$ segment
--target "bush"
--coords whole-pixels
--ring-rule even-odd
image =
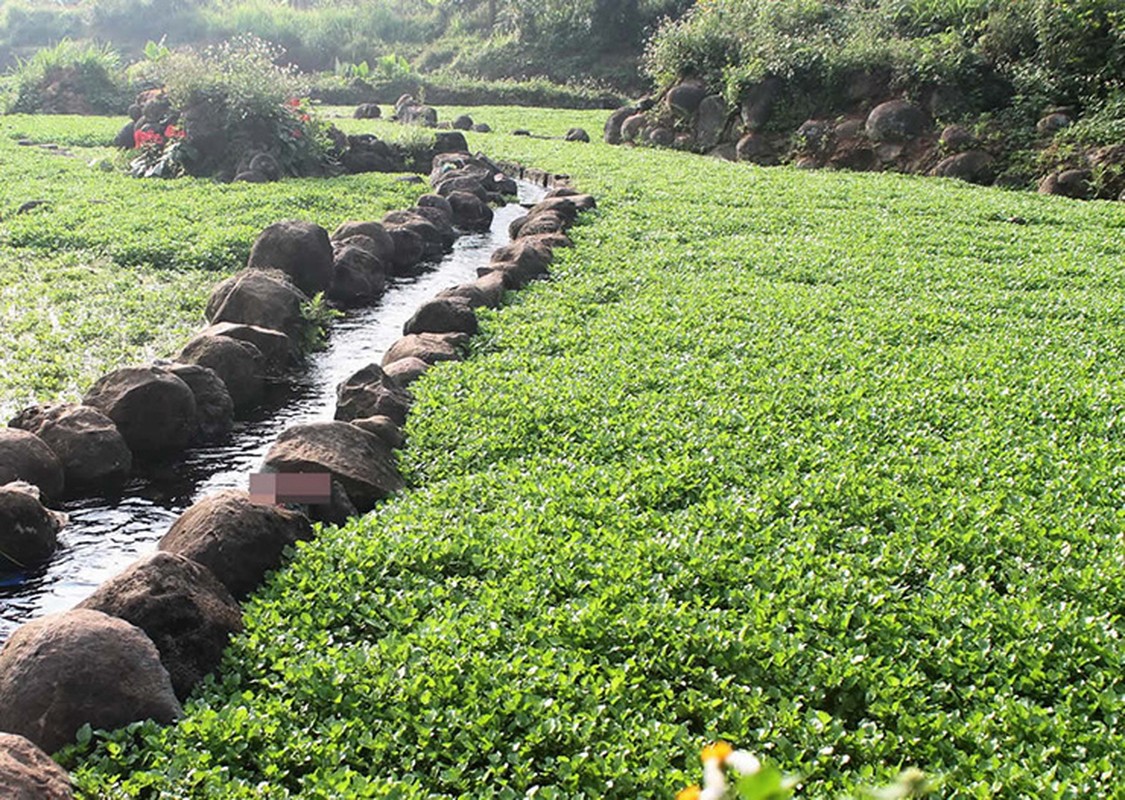
[[[64,39],[55,46],[40,50],[30,59],[18,62],[10,77],[9,97],[4,109],[8,113],[74,113],[97,114],[121,113],[127,105],[128,95],[117,53],[109,47]]]

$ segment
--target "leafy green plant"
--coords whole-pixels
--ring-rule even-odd
[[[342,317],[343,313],[329,306],[322,291],[318,293],[301,305],[301,314],[304,322],[303,339],[300,347],[301,353],[308,353],[323,349],[327,343],[327,335],[333,321]]]

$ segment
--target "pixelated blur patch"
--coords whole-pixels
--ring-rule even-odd
[[[303,504],[324,504],[331,501],[331,475],[327,473],[251,473],[250,478],[250,499],[254,504],[275,505],[294,503]]]

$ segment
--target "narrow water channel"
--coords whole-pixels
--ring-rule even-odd
[[[32,618],[68,609],[91,594],[98,585],[153,549],[177,517],[197,499],[223,488],[248,488],[248,474],[256,469],[280,433],[294,424],[333,418],[336,385],[367,364],[380,362],[387,348],[401,336],[403,325],[421,303],[448,287],[476,279],[476,269],[488,262],[493,250],[508,243],[508,224],[525,211],[522,204],[538,202],[544,189],[520,181],[518,202],[496,209],[491,231],[459,236],[451,252],[439,261],[423,265],[418,276],[393,279],[378,304],[349,313],[332,326],[327,348],[311,356],[305,369],[292,383],[278,388],[253,417],[236,422],[230,438],[221,445],[195,449],[149,476],[129,481],[119,497],[86,498],[51,507],[67,512],[71,522],[59,533],[59,549],[49,564],[30,573],[0,575],[0,644],[6,640],[17,626]]]

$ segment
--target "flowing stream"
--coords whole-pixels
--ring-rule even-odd
[[[126,484],[120,496],[84,498],[50,506],[68,513],[71,522],[59,533],[59,549],[47,565],[26,573],[0,573],[0,643],[4,642],[19,624],[41,615],[69,609],[90,595],[99,584],[116,574],[140,556],[150,553],[178,516],[197,499],[223,488],[248,488],[248,474],[256,470],[272,443],[290,425],[332,418],[335,411],[335,386],[365,365],[379,363],[388,347],[401,336],[403,326],[419,305],[445,288],[476,279],[476,269],[489,261],[492,251],[508,243],[508,223],[525,212],[522,204],[538,202],[545,190],[532,184],[519,181],[519,201],[497,209],[490,232],[464,234],[441,260],[425,264],[416,277],[391,279],[385,294],[376,305],[351,312],[332,326],[326,349],[311,355],[304,370],[287,385],[278,386],[250,418],[239,420],[227,440],[219,445],[193,449],[174,462],[159,466]]]

